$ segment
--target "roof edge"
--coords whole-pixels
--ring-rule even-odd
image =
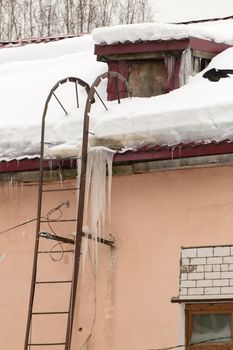
[[[173,146],[161,146],[145,147],[138,150],[129,150],[123,153],[117,152],[114,156],[113,161],[114,165],[119,165],[153,161],[170,160],[185,158],[228,154],[233,153],[233,142],[226,140],[218,143],[214,142],[207,144],[200,143],[180,144]],[[4,161],[0,162],[0,173],[5,173],[29,171],[35,171],[39,169],[39,158],[26,159],[18,160]],[[61,159],[45,160],[44,165],[46,169],[52,169],[54,170],[64,168],[75,168],[76,164],[75,160],[71,158],[72,159]]]

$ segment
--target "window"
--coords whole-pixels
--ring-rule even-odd
[[[206,304],[187,304],[185,309],[186,325],[186,345],[188,350],[229,350],[233,348],[233,303],[211,304]]]

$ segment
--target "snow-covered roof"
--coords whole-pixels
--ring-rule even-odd
[[[94,130],[97,144],[107,144],[112,147],[131,148],[137,149],[149,145],[166,145],[173,146],[183,143],[209,143],[213,141],[219,142],[225,140],[233,141],[233,74],[226,78],[221,79],[216,83],[202,77],[204,71],[191,78],[188,84],[167,94],[149,98],[140,98],[126,99],[119,105],[115,102],[108,104],[109,111],[94,116],[98,122]],[[223,69],[233,69],[233,48],[230,48],[215,57],[211,62],[205,71],[212,68]]]
[[[77,38],[65,39],[60,41],[42,44],[35,44],[14,48],[0,49],[0,74],[1,78],[0,87],[0,94],[1,98],[0,109],[0,159],[11,159],[23,157],[36,157],[39,153],[40,133],[42,114],[46,98],[50,90],[57,81],[63,78],[70,76],[78,77],[91,84],[97,75],[103,73],[107,68],[105,64],[97,62],[96,58],[93,54],[94,48],[94,44],[90,35]],[[75,138],[75,132],[79,133],[75,127],[72,127],[73,119],[66,118],[63,111],[54,97],[51,101],[47,118],[47,129],[51,136],[47,136],[51,142],[60,143],[69,139]],[[79,116],[82,112],[77,113],[74,107],[76,105],[74,87],[63,86],[56,92],[59,98],[70,114],[73,112]],[[79,89],[81,108],[83,107],[86,96],[83,89]],[[70,121],[69,127],[65,126]],[[61,122],[62,127],[58,128]]]
[[[107,102],[107,112],[97,98],[92,108],[90,122],[90,130],[93,134],[90,138],[90,145],[103,145],[119,149],[132,148],[136,149],[146,145],[176,145],[180,143],[221,141],[227,139],[233,141],[233,76],[214,82],[204,79],[201,72],[186,85],[168,94],[149,98],[135,98],[121,100],[120,106],[117,101]],[[96,76],[107,70],[107,65],[97,61],[93,53],[94,49],[94,43],[90,35],[78,38],[66,39],[59,42],[32,45],[16,48],[0,50],[0,74],[1,78],[0,87],[1,102],[0,107],[0,159],[5,160],[36,157],[39,153],[41,119],[45,100],[52,86],[59,80],[68,76],[76,76],[91,84]],[[56,93],[68,112],[67,116],[53,97],[48,111],[46,132],[47,152],[48,156],[68,157],[76,155],[79,150],[82,134],[83,111],[87,93],[79,89],[80,110],[76,108],[75,94],[74,87],[65,84],[58,89]],[[214,58],[208,68],[219,68],[233,69],[233,48],[229,48]],[[106,80],[99,91],[102,98],[106,95]]]
[[[223,20],[206,22],[189,24],[178,24],[156,23],[121,25],[110,27],[97,28],[92,33],[95,44],[105,44],[109,45],[111,44],[144,41],[167,40],[176,40],[185,38],[194,37],[213,41],[217,43],[223,43],[233,45],[233,19]]]

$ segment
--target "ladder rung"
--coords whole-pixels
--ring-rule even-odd
[[[32,312],[32,315],[50,315],[63,314],[67,314],[70,312],[66,311],[61,311],[57,312]]]
[[[28,346],[55,346],[62,345],[66,345],[66,343],[29,343]]]
[[[44,192],[53,192],[68,191],[72,191],[80,189],[78,188],[71,188],[61,189],[55,188],[57,189],[43,190],[41,191]]]
[[[38,251],[38,254],[47,254],[51,253],[49,254],[58,253],[74,253],[74,250],[62,250],[64,251],[60,250],[52,250],[48,251]]]
[[[70,283],[73,281],[71,280],[63,280],[61,281],[36,281],[35,284],[57,284],[62,283],[60,284]]]
[[[42,220],[39,222],[44,223],[53,223],[58,222],[56,223],[67,222],[75,222],[78,220],[76,219],[63,219],[61,220]]]

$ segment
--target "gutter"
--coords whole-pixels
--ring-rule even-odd
[[[171,147],[165,146],[161,146],[145,147],[138,150],[129,150],[123,153],[118,152],[113,156],[113,165],[126,165],[135,163],[166,160],[172,160],[176,159],[217,155],[229,154],[233,153],[233,142],[226,140],[218,143],[214,142],[207,144],[199,143],[179,144]],[[39,170],[39,157],[32,159],[12,160],[8,162],[4,161],[0,162],[0,173],[20,172],[27,171],[35,171]],[[76,168],[76,160],[72,159],[59,159],[45,160],[44,165],[44,169],[69,169]]]

